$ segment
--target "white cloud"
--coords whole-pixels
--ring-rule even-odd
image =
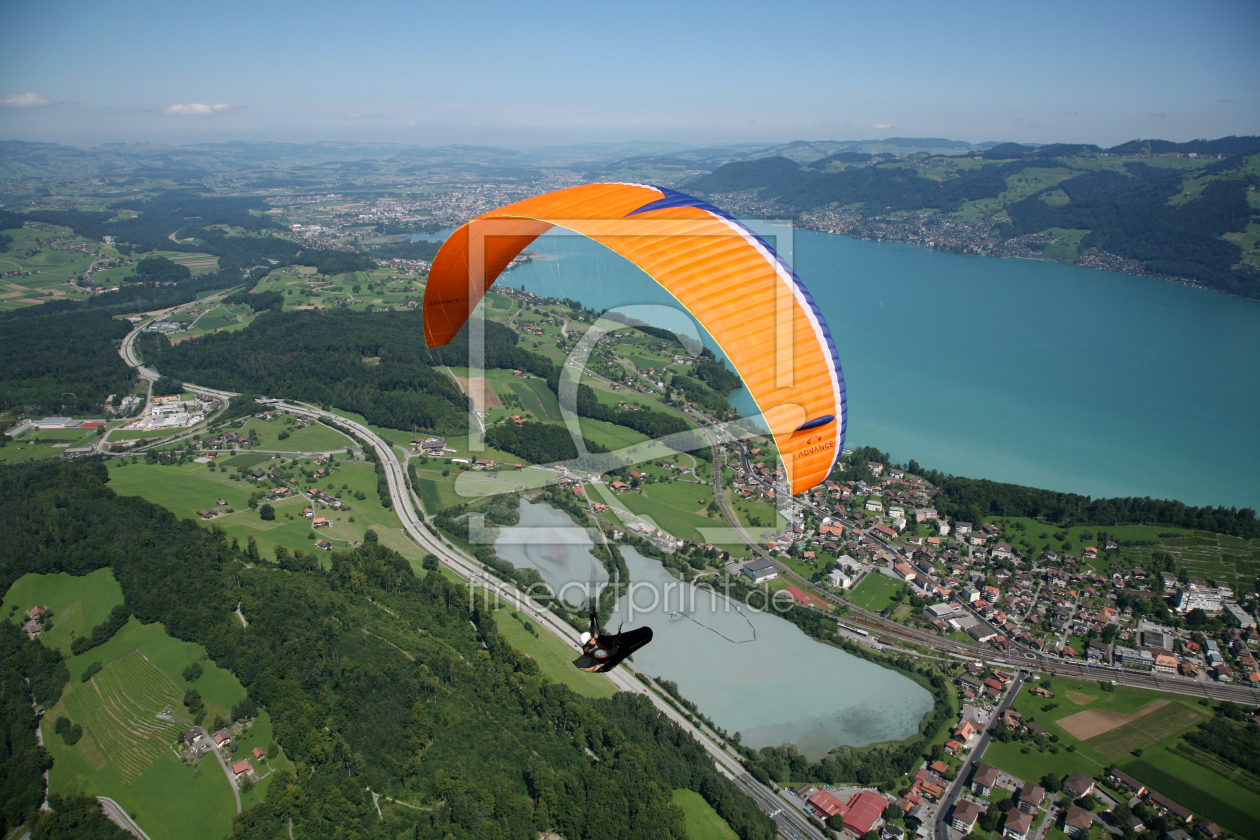
[[[52,104],[50,100],[39,94],[31,92],[20,94],[13,94],[0,98],[0,107],[34,107],[48,105]]]
[[[212,104],[198,103],[177,103],[162,109],[162,113],[169,115],[207,115],[231,110],[232,106],[225,103]]]
[[[878,124],[872,124],[870,128],[879,129],[891,129],[893,124],[886,124],[880,123]]]

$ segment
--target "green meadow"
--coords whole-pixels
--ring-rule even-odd
[[[203,646],[171,638],[160,624],[143,625],[134,617],[107,642],[65,662],[71,676],[58,703],[40,719],[44,742],[54,761],[49,777],[52,790],[75,789],[116,799],[153,838],[186,837],[196,840],[217,840],[231,832],[236,805],[228,781],[215,761],[204,761],[197,770],[184,764],[170,746],[180,731],[191,724],[191,716],[181,702],[185,692],[194,686],[205,701],[207,726],[220,714],[225,718],[246,693],[236,677],[208,660]],[[14,583],[4,597],[5,608],[34,599],[54,609],[54,628],[42,638],[68,653],[68,639],[101,622],[123,596],[110,570],[102,569],[85,576],[27,574]],[[84,736],[72,747],[53,731],[60,715],[83,727]],[[202,664],[203,676],[191,683],[183,678],[184,669],[196,661]],[[95,662],[104,667],[85,683],[80,676]]]
[[[70,656],[70,643],[74,638],[89,635],[94,627],[107,619],[113,607],[123,602],[122,591],[109,569],[101,569],[77,578],[67,573],[45,574],[28,574],[14,582],[4,597],[2,608],[4,616],[19,624],[26,622],[25,611],[38,604],[53,610],[52,627],[40,636],[44,646],[58,649],[66,656]]]

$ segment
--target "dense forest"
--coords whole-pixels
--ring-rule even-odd
[[[1130,161],[1123,172],[1081,168],[1069,159],[1078,155],[1093,156],[1105,150],[1081,144],[1056,144],[1039,148],[1001,143],[980,156],[996,162],[963,171],[939,181],[925,176],[898,160],[882,160],[833,172],[824,171],[832,158],[801,164],[780,157],[730,163],[686,183],[683,188],[706,195],[752,191],[798,212],[831,205],[856,206],[867,216],[932,209],[954,213],[967,201],[998,198],[1007,190],[1007,178],[1028,169],[1067,169],[1080,173],[1006,206],[1011,221],[997,224],[991,234],[1000,240],[1059,228],[1090,231],[1079,244],[1140,262],[1149,272],[1187,278],[1213,289],[1260,299],[1260,272],[1239,263],[1243,255],[1238,246],[1221,238],[1224,233],[1244,231],[1253,217],[1247,196],[1260,179],[1248,172],[1249,156],[1260,152],[1260,137],[1227,138],[1176,145],[1162,141],[1138,141],[1105,151],[1112,154],[1225,154],[1231,156],[1196,170],[1193,176],[1213,178],[1199,194],[1181,204],[1169,204],[1170,199],[1183,193],[1184,170]],[[1060,190],[1069,200],[1059,204]]]
[[[103,412],[103,404],[110,394],[122,395],[130,391],[133,373],[118,354],[117,344],[132,328],[126,320],[114,320],[104,311],[83,311],[60,312],[42,305],[0,315],[0,409],[25,408],[35,414],[90,414]]]
[[[589,701],[543,678],[535,662],[512,649],[498,632],[494,613],[435,570],[416,578],[406,560],[376,542],[332,555],[328,570],[281,550],[275,564],[249,559],[219,531],[205,530],[137,497],[119,498],[108,488],[106,467],[96,460],[0,466],[0,524],[7,536],[0,550],[0,585],[6,587],[26,572],[83,574],[110,566],[123,591],[125,607],[144,623],[160,622],[173,637],[202,644],[216,664],[233,672],[247,689],[249,704],[270,712],[277,738],[298,767],[274,779],[265,802],[237,817],[235,837],[269,839],[282,835],[292,819],[294,836],[306,838],[536,838],[540,830],[554,829],[567,838],[684,838],[682,810],[671,804],[671,789],[688,787],[704,796],[745,840],[774,837],[774,825],[716,771],[699,744],[639,695],[623,693],[607,700]],[[55,702],[66,679],[58,657],[8,627],[0,637],[5,673],[33,677],[29,689],[18,678],[0,680],[4,697],[5,798],[3,831],[34,815],[47,756],[35,743],[28,690],[46,704]],[[382,798],[379,818],[368,789],[423,808],[398,807]],[[231,610],[238,602],[250,621],[244,630]]]
[[[300,400],[337,407],[361,414],[373,424],[402,429],[422,429],[457,435],[467,428],[467,399],[448,373],[435,367],[468,365],[468,330],[466,326],[447,346],[426,349],[420,312],[357,312],[349,310],[266,312],[245,330],[202,336],[173,345],[163,335],[145,334],[138,339],[145,359],[165,376],[231,390]],[[562,427],[530,424],[524,427],[495,426],[490,429],[491,444],[537,464],[576,457],[575,447]],[[519,346],[517,334],[499,323],[485,323],[485,367],[526,371],[546,379],[553,391],[558,391],[559,368],[546,358]],[[644,408],[636,412],[619,411],[599,403],[589,386],[579,385],[576,414],[620,424],[655,438],[691,428],[681,417]],[[599,452],[603,449],[589,442],[588,451]]]
[[[393,312],[364,313],[346,310],[264,313],[244,331],[207,335],[172,345],[163,335],[144,335],[139,338],[145,360],[167,376],[240,392],[258,393],[338,407],[361,414],[374,424],[403,429],[422,429],[454,432],[467,426],[467,400],[451,376],[432,367],[439,362],[425,347],[420,313]],[[487,328],[488,345],[498,331]]]
[[[916,464],[910,469],[936,484],[942,492],[934,499],[938,510],[949,518],[977,522],[987,518],[1005,516],[1037,518],[1065,525],[1093,525],[1148,524],[1214,532],[1248,538],[1260,537],[1260,523],[1254,510],[1218,507],[1195,507],[1176,501],[1132,497],[1128,498],[1094,499],[1084,496],[985,480],[947,476],[931,471],[915,470]]]
[[[577,450],[569,432],[565,426],[533,422],[522,425],[510,424],[491,425],[486,431],[486,441],[494,448],[517,455],[527,463],[543,464],[553,461],[573,460],[577,457]]]
[[[576,393],[576,404],[570,407],[579,417],[586,417],[625,426],[654,439],[686,431],[691,428],[690,424],[679,416],[653,410],[644,404],[636,411],[623,410],[600,403],[593,389],[586,384],[579,384]],[[560,393],[559,382],[561,370],[555,366],[547,380],[548,387],[559,397]]]

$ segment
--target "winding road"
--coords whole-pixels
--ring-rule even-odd
[[[268,399],[259,402],[310,418],[322,418],[347,430],[376,451],[385,472],[387,484],[405,533],[415,544],[475,586],[497,593],[578,652],[577,631],[550,611],[539,607],[536,603],[440,536],[426,521],[420,501],[407,482],[405,470],[392,446],[364,425],[330,411],[308,404]],[[711,734],[692,724],[655,683],[628,661],[621,668],[606,675],[619,690],[646,694],[654,705],[692,735],[710,755],[719,769],[774,819],[783,837],[808,837],[814,840],[830,840],[813,826],[796,806],[789,805],[774,789],[756,781],[746,771],[737,754]],[[720,462],[714,461],[714,491],[728,523],[759,555],[776,563],[782,575],[813,594],[847,608],[849,619],[928,648],[957,657],[1005,662],[994,658],[994,651],[977,644],[960,643],[928,632],[896,624],[842,600],[800,576],[754,542],[736,518],[720,488]],[[1016,658],[1009,662],[1011,666],[1092,679],[1110,679],[1123,684],[1215,698],[1255,702],[1253,691],[1237,686],[1206,685],[1160,675],[1120,672],[1054,660],[1024,651],[1004,654],[1011,658],[1022,654],[1027,661]],[[240,395],[191,383],[184,383],[188,389],[227,400]],[[126,338],[121,355],[131,366],[141,368],[130,347],[144,323]],[[721,430],[701,423],[701,429],[716,451]],[[805,501],[789,497],[790,502],[822,514],[822,510]],[[599,377],[583,367],[586,374]]]

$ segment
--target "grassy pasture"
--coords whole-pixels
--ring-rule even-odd
[[[1144,754],[1142,759],[1122,765],[1123,770],[1197,814],[1214,821],[1243,837],[1260,839],[1260,796],[1212,772],[1166,750],[1161,749]]]
[[[693,840],[736,840],[737,836],[730,826],[700,794],[687,789],[674,789],[672,797],[673,803],[683,809],[685,815],[687,836]]]
[[[698,529],[726,527],[725,521],[694,512],[700,507],[695,503],[701,498],[712,497],[705,486],[697,484],[679,485],[645,485],[645,495],[627,491],[619,497],[622,505],[636,514],[649,517],[663,530],[681,539],[703,542],[707,541]],[[680,509],[677,505],[678,501],[685,505],[685,509]]]
[[[154,837],[187,837],[196,840],[215,840],[230,833],[235,809],[231,789],[216,762],[204,763],[198,772],[182,763],[169,746],[190,720],[181,698],[192,685],[203,695],[209,721],[228,712],[246,693],[235,676],[206,659],[203,646],[170,638],[160,624],[143,625],[133,617],[110,641],[66,662],[71,677],[60,702],[41,719],[44,741],[54,760],[49,782],[53,791],[72,788],[116,799]],[[80,589],[83,616],[104,615],[122,596],[108,569],[81,578],[59,575],[27,576],[15,583],[5,601],[41,587],[55,587],[54,595],[64,601]],[[54,733],[54,723],[61,714],[83,727],[84,737],[72,748]],[[200,660],[204,674],[192,684],[183,679],[183,669]],[[87,683],[79,678],[94,661],[106,666]]]
[[[318,422],[312,422],[304,429],[289,425],[278,419],[269,421],[253,417],[241,430],[247,434],[250,429],[257,431],[259,442],[258,449],[297,452],[322,452],[334,451],[343,452],[348,447],[353,445],[353,441],[347,436]],[[279,439],[279,434],[288,431],[289,437],[284,440]]]
[[[551,680],[567,686],[576,693],[591,698],[610,697],[617,692],[612,683],[604,676],[580,671],[571,664],[576,655],[569,647],[550,633],[540,631],[537,636],[527,631],[524,626],[525,617],[513,618],[511,608],[501,608],[495,614],[496,624],[500,632],[516,650],[529,656],[538,664],[542,672]]]
[[[65,573],[47,574],[27,574],[13,583],[3,600],[3,614],[18,623],[25,623],[25,610],[37,605],[48,606],[53,612],[53,629],[41,634],[41,640],[46,647],[59,649],[65,656],[70,656],[70,644],[73,638],[91,634],[92,628],[106,620],[113,607],[123,602],[121,589],[109,569],[100,569],[87,575],[78,577]]]

